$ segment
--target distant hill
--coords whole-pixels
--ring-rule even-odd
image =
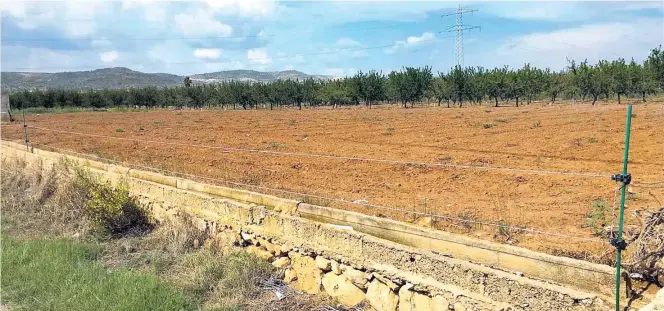
[[[158,87],[178,86],[183,84],[184,76],[162,73],[145,73],[122,67],[117,67],[87,71],[50,73],[16,72],[1,72],[1,79],[2,87],[10,90],[25,89],[41,89],[54,88],[77,89],[112,89],[153,86]],[[310,75],[294,70],[271,72],[264,72],[249,70],[231,70],[189,76],[196,83],[212,83],[235,80],[239,81],[268,82],[280,79],[291,79],[302,80],[308,78],[325,79],[332,79],[332,76]]]
[[[199,74],[190,76],[193,81],[198,82],[211,83],[223,81],[230,81],[234,80],[241,81],[264,82],[268,82],[276,80],[285,80],[289,79],[296,80],[303,80],[308,78],[312,78],[325,80],[334,78],[332,76],[316,75],[309,75],[299,71],[291,70],[271,72],[264,72],[249,70],[232,70],[230,71],[223,71],[203,74]]]

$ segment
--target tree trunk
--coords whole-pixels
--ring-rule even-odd
[[[302,102],[298,102],[299,111],[300,110],[302,110]]]
[[[403,107],[406,108],[407,108],[407,101],[403,101],[402,99]]]
[[[642,91],[642,101],[645,102],[646,102],[646,92],[644,91]]]
[[[552,95],[552,99],[551,103],[554,104],[556,99],[556,96],[554,95]]]
[[[593,95],[593,100],[592,105],[594,106],[596,102],[598,96],[597,95]]]
[[[463,103],[463,99],[461,98],[459,98],[459,108],[461,108]]]
[[[618,99],[618,103],[621,104],[621,94],[619,93],[617,93]]]
[[[516,107],[519,107],[519,97],[516,97]]]
[[[495,101],[495,107],[499,107],[498,98],[496,97],[494,97]]]
[[[440,107],[441,106],[442,98],[440,99],[438,99],[438,107]]]

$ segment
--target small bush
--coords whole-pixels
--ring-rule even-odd
[[[122,133],[126,131],[122,128],[116,128],[115,132]]]
[[[597,143],[598,141],[598,139],[594,137],[589,137],[588,139],[588,143]]]
[[[388,127],[387,130],[387,135],[392,135],[394,134],[394,130],[396,130],[392,127]]]
[[[607,200],[595,200],[592,205],[591,210],[588,215],[586,221],[585,227],[590,228],[592,231],[593,235],[600,236],[604,235],[604,228],[608,223],[608,217],[610,213]]]
[[[130,196],[127,186],[122,184],[116,187],[112,187],[109,183],[102,181],[83,168],[75,167],[74,170],[76,177],[75,181],[77,186],[88,190],[87,199],[83,207],[83,214],[90,221],[94,231],[98,234],[116,236],[123,235],[129,233],[136,233],[150,229],[150,222],[145,209],[138,204],[134,198]]]
[[[289,124],[290,126],[294,126],[296,124],[296,120],[294,119],[289,119]]]
[[[495,119],[496,122],[501,123],[505,123],[509,122],[509,119],[505,118],[499,118]]]
[[[495,125],[491,123],[485,123],[481,126],[485,129],[489,129],[494,127]]]

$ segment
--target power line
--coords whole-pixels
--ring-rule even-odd
[[[347,48],[324,52],[310,53],[302,53],[278,56],[271,57],[255,58],[253,59],[254,61],[280,59],[288,59],[298,57],[328,55],[346,52],[352,52],[388,48],[408,45],[407,41],[398,43],[385,45],[356,48]],[[13,68],[12,71],[35,70],[53,70],[57,69],[64,70],[73,70],[75,69],[82,70],[94,68],[98,68],[99,65],[90,64],[90,65],[71,67],[59,67],[55,66],[37,67],[23,67]],[[217,61],[207,62],[198,60],[196,61],[174,62],[162,62],[162,64],[171,65],[185,65],[208,64],[226,64],[240,61],[238,58],[233,60]],[[418,43],[439,41],[452,37],[448,36],[446,37],[442,37],[431,39],[422,40]],[[126,63],[123,65],[115,65],[112,67],[127,67],[130,65],[142,65],[145,63]]]
[[[168,36],[148,37],[128,38],[130,37],[110,38],[103,38],[103,40],[114,41],[156,41],[205,40],[230,39],[240,39],[253,38],[274,37],[281,36],[284,34],[255,34],[257,35],[231,36],[215,36],[193,37],[176,37]],[[63,41],[67,42],[76,41],[85,41],[102,40],[102,38],[69,38],[71,39],[57,38],[27,39],[8,37],[3,37],[3,41],[5,45],[12,42],[58,42]],[[392,25],[379,26],[360,28],[349,28],[355,31],[381,29],[398,27],[403,25],[396,24]],[[287,32],[290,34],[305,33],[302,31],[298,31],[296,32]]]
[[[456,41],[455,58],[456,66],[463,67],[464,65],[463,38],[463,31],[469,31],[473,29],[480,29],[481,32],[481,26],[471,26],[463,24],[463,14],[472,13],[478,11],[477,9],[468,9],[462,8],[460,4],[455,12],[442,15],[441,17],[445,17],[449,16],[456,15],[456,25],[450,27],[443,32],[456,32]]]
[[[84,156],[82,157],[91,157],[117,164],[122,164],[147,169],[153,171],[165,173],[174,176],[184,176],[213,181],[239,186],[266,190],[294,195],[304,198],[308,197],[347,204],[363,206],[377,209],[394,211],[399,212],[428,217],[435,219],[441,219],[486,226],[490,226],[499,228],[525,232],[554,237],[570,238],[589,242],[600,243],[606,243],[599,239],[543,231],[531,228],[512,226],[499,223],[480,221],[445,215],[414,211],[401,208],[397,208],[383,205],[373,204],[355,201],[350,201],[339,198],[334,198],[323,196],[288,190],[229,181],[221,179],[208,177],[185,173],[175,172],[163,169],[159,169],[148,166],[118,161],[101,157],[94,155],[88,155],[45,145],[40,145],[62,152]]]
[[[231,151],[255,153],[288,156],[342,160],[383,163],[387,164],[408,165],[440,167],[463,169],[472,169],[496,171],[513,172],[533,174],[574,176],[594,178],[610,178],[612,174],[585,172],[563,171],[542,170],[515,168],[468,165],[453,164],[436,162],[427,162],[402,160],[380,159],[351,156],[344,156],[321,154],[315,154],[295,152],[287,152],[247,148],[235,147],[215,146],[159,141],[137,139],[85,133],[75,132],[32,126],[31,128],[68,134],[92,137],[138,142],[190,147],[198,148],[222,150],[227,152]]]

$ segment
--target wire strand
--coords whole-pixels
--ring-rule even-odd
[[[415,215],[431,217],[433,219],[442,219],[493,227],[507,229],[524,232],[555,237],[568,238],[598,243],[606,243],[599,239],[549,232],[530,228],[511,226],[502,224],[483,221],[472,220],[445,215],[414,211],[382,205],[347,200],[293,191],[229,181],[221,179],[202,176],[186,173],[175,172],[163,169],[159,169],[139,164],[134,164],[101,157],[94,155],[89,155],[71,151],[46,145],[37,145],[53,149],[61,152],[79,155],[85,157],[90,157],[118,164],[124,164],[128,166],[132,166],[169,174],[176,176],[184,176],[213,181],[239,186],[250,187],[295,195],[305,198],[307,197],[325,200],[368,207],[384,210],[396,211]]]
[[[74,132],[33,126],[31,128],[55,132],[77,135],[101,138],[105,138],[136,142],[160,144],[222,150],[226,152],[231,151],[256,153],[286,156],[343,160],[366,162],[373,162],[390,164],[428,166],[462,169],[471,169],[512,172],[535,174],[575,176],[594,178],[610,178],[612,174],[585,172],[562,171],[542,170],[515,168],[471,165],[454,164],[435,162],[428,162],[401,160],[385,159],[380,159],[352,156],[345,156],[322,154],[315,154],[296,152],[289,152],[266,150],[248,148],[204,145],[179,143],[118,137],[104,135]]]

